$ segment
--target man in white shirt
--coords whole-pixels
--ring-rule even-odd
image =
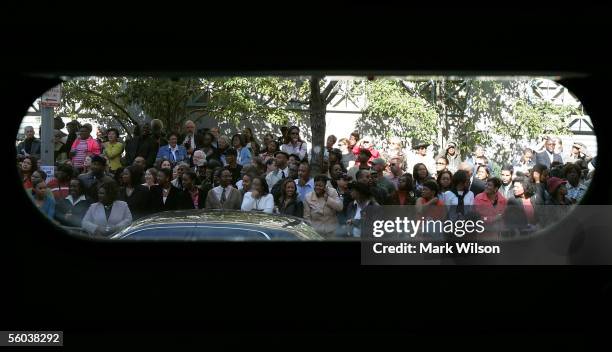
[[[289,154],[283,151],[279,151],[274,154],[276,160],[277,170],[269,173],[266,177],[266,181],[270,190],[273,188],[276,183],[285,178],[289,176],[289,171],[288,162]]]

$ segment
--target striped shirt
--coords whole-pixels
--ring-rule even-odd
[[[73,166],[78,168],[83,167],[84,161],[87,155],[87,148],[88,150],[87,140],[80,139],[78,144],[76,148],[76,154],[73,158]]]

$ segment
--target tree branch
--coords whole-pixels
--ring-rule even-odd
[[[338,83],[337,79],[333,81],[330,81],[329,83],[321,93],[321,96],[322,100],[326,101],[329,95],[332,90]]]
[[[326,106],[331,103],[331,102],[338,93],[341,87],[341,85],[340,84],[336,84],[328,96],[325,100],[325,104]]]
[[[117,108],[118,109],[123,113],[125,114],[127,118],[131,120],[136,126],[138,123],[131,115],[127,110],[117,103],[116,102],[100,93],[93,90],[89,88],[84,88],[78,87],[78,89],[80,89],[95,96],[99,97],[106,101]]]

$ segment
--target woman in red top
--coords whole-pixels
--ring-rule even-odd
[[[23,176],[23,185],[25,189],[32,189],[33,187],[31,178],[34,171],[38,170],[38,163],[36,158],[32,156],[27,156],[29,157],[25,157],[21,163],[21,172]]]
[[[68,196],[70,187],[70,181],[73,176],[74,171],[72,167],[64,164],[58,166],[53,179],[48,182],[48,188],[52,191],[53,195],[56,200],[62,200]]]
[[[422,186],[421,197],[416,200],[416,207],[417,215],[426,219],[441,220],[445,219],[445,208],[444,204],[436,195],[438,191],[438,186],[436,182],[432,180],[426,180]]]
[[[481,215],[486,225],[491,225],[500,219],[507,205],[507,199],[500,193],[498,191],[501,186],[501,179],[494,177],[488,179],[484,191],[480,193],[475,197],[474,202],[475,210]]]
[[[99,143],[90,135],[91,131],[87,126],[82,126],[79,132],[79,138],[75,140],[71,147],[70,155],[72,159],[73,166],[81,170],[83,166],[86,156],[99,155],[101,151]]]

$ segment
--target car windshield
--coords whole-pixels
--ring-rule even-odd
[[[34,101],[16,134],[17,166],[25,192],[39,210],[71,233],[96,238],[198,240],[335,240],[358,239],[376,232],[376,224],[391,215],[416,220],[480,221],[483,231],[478,234],[494,240],[533,234],[565,216],[584,198],[596,167],[597,145],[592,120],[578,99],[554,77],[347,76],[183,77],[172,79],[153,77],[92,77],[72,77]],[[442,236],[462,230],[454,226],[430,230],[422,226],[418,233]]]

